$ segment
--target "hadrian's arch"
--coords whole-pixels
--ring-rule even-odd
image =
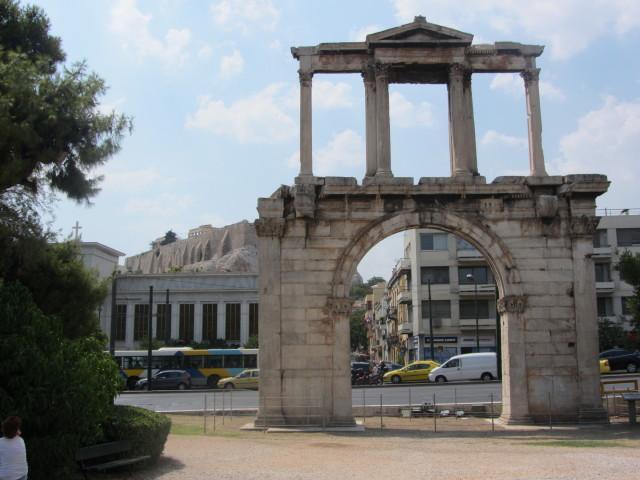
[[[601,175],[548,176],[544,166],[536,57],[543,53],[540,46],[501,42],[491,45],[471,45],[472,35],[428,23],[420,16],[412,23],[367,36],[366,42],[322,44],[291,49],[300,62],[301,104],[301,168],[293,186],[281,186],[270,198],[259,198],[256,226],[259,242],[261,322],[260,329],[261,367],[259,424],[297,424],[348,425],[353,423],[349,362],[349,283],[359,261],[373,245],[392,234],[412,228],[437,228],[457,235],[474,244],[484,254],[495,275],[498,287],[498,308],[501,313],[503,369],[503,421],[524,422],[546,418],[549,394],[553,395],[552,415],[567,420],[601,419],[604,413],[600,402],[594,272],[592,260],[592,234],[596,226],[595,199],[609,188],[607,178]],[[448,87],[451,177],[393,177],[389,144],[388,83],[441,83]],[[471,84],[472,73],[520,72],[523,78],[529,134],[530,176],[497,178],[489,183],[479,174],[476,157]],[[311,101],[313,76],[322,73],[357,73],[363,76],[366,104],[366,169],[361,183],[350,177],[314,177],[312,161]]]

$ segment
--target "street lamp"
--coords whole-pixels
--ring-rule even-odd
[[[466,276],[467,280],[472,280],[474,283],[474,302],[475,312],[476,334],[476,351],[479,352],[480,350],[479,329],[478,306],[477,282],[477,281],[473,275],[469,273]]]

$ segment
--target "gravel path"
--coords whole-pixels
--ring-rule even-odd
[[[356,479],[435,478],[439,480],[498,479],[607,479],[618,478],[631,479],[640,478],[640,429],[631,429],[623,425],[594,429],[555,429],[551,432],[543,430],[487,432],[486,420],[477,420],[458,429],[460,423],[441,426],[444,431],[435,434],[429,429],[430,423],[395,419],[385,420],[385,430],[371,428],[364,433],[335,434],[325,433],[304,434],[296,433],[274,434],[239,431],[237,427],[247,419],[241,419],[217,428],[216,434],[205,435],[170,435],[163,457],[157,466],[147,471],[135,472],[131,475],[109,475],[101,478],[161,479],[165,480],[222,479],[226,480],[317,479]],[[370,422],[372,428],[380,424]]]

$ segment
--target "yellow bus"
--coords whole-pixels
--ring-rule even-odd
[[[191,376],[192,386],[207,386],[214,389],[220,379],[237,375],[246,369],[253,369],[258,368],[258,349],[246,349],[242,348],[230,349],[193,349],[189,347],[165,347],[152,351],[152,375],[161,370],[180,369],[187,371]],[[115,358],[119,366],[127,377],[126,382],[127,388],[133,389],[138,380],[147,376],[148,356],[148,350],[120,350],[115,352]]]

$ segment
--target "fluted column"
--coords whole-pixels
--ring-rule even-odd
[[[312,77],[313,73],[299,70],[300,88],[300,173],[300,177],[313,177],[312,164]]]
[[[366,147],[366,171],[365,176],[372,177],[376,175],[377,169],[377,122],[376,99],[376,84],[375,71],[373,67],[368,67],[361,73],[364,81],[365,93]]]
[[[448,92],[449,114],[449,126],[451,169],[452,176],[471,176],[476,175],[475,134],[473,119],[472,102],[470,84],[470,79],[464,77],[471,77],[465,66],[460,64],[451,64],[449,71]],[[468,84],[465,90],[465,83]]]
[[[377,151],[377,165],[376,176],[392,176],[390,164],[390,128],[389,105],[388,78],[388,72],[389,66],[377,64],[375,68],[376,109]]]
[[[542,143],[542,131],[539,88],[539,68],[524,70],[521,75],[524,80],[527,111],[529,148],[530,172],[531,176],[546,176]]]

